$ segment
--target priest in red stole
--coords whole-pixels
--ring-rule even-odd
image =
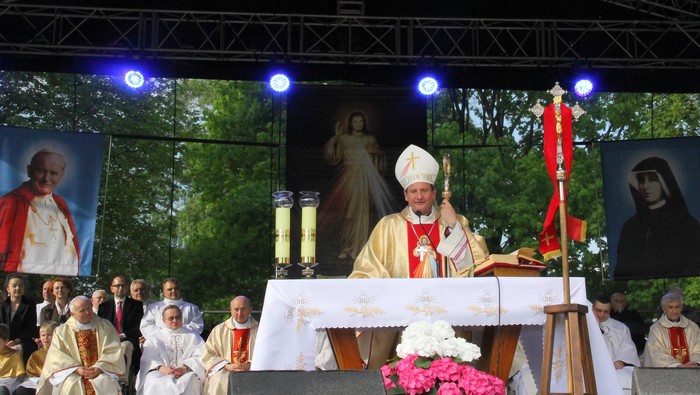
[[[237,296],[230,303],[231,317],[218,325],[213,329],[207,339],[202,360],[207,373],[203,394],[215,395],[228,393],[228,383],[231,372],[238,372],[250,370],[254,347],[259,322],[249,315],[252,311],[251,301],[245,296]]]
[[[411,144],[402,153],[396,163],[395,172],[396,178],[404,189],[404,197],[408,205],[399,213],[390,214],[379,221],[354,263],[354,269],[348,278],[417,278],[466,277],[470,275],[474,263],[484,260],[489,254],[484,238],[470,231],[468,220],[464,216],[458,215],[448,199],[443,199],[439,207],[436,203],[435,181],[439,171],[439,164],[426,150]],[[376,340],[379,332],[373,334],[369,369],[379,368],[393,350],[392,340]],[[396,337],[397,333],[392,331],[391,337]]]
[[[683,303],[682,295],[670,292],[662,297],[661,303],[664,314],[651,326],[646,346],[641,359],[642,367],[671,367],[694,368],[700,367],[700,327],[681,314]]]
[[[62,325],[55,329],[53,337],[39,381],[37,395],[62,394],[113,395],[119,393],[118,376],[125,372],[124,358],[121,352],[119,336],[113,325],[108,321],[94,315],[90,300],[84,296],[78,296],[70,302],[71,317]]]

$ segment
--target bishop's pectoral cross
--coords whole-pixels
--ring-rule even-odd
[[[56,234],[57,230],[58,230],[54,224],[55,224],[56,220],[51,216],[49,216],[49,222],[50,226],[49,230],[52,234],[52,239],[55,240],[56,240]]]

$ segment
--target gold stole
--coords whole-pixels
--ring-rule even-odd
[[[686,338],[684,328],[680,327],[669,327],[668,330],[669,336],[671,343],[671,353],[673,357],[681,363],[685,363],[689,362],[689,352]]]
[[[26,372],[28,376],[33,377],[40,377],[46,359],[48,348],[42,348],[32,353],[26,365]]]
[[[76,333],[76,337],[81,361],[83,367],[92,367],[98,360],[98,346],[96,332],[95,330],[80,330]],[[95,389],[89,379],[82,378],[85,387],[86,395],[95,395],[96,393]]]
[[[25,371],[21,353],[8,347],[6,347],[0,351],[0,373],[1,371],[0,378],[15,378],[25,375]]]
[[[232,354],[232,361],[235,365],[239,365],[244,363],[248,361],[249,354],[248,345],[249,345],[250,329],[246,328],[247,329],[234,329],[232,332],[233,339],[231,356]]]

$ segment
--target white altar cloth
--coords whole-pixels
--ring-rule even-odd
[[[384,279],[272,280],[268,281],[251,370],[315,370],[316,331],[328,328],[357,328],[404,327],[413,322],[444,320],[458,326],[529,325],[538,327],[522,329],[530,335],[521,337],[531,365],[541,364],[543,326],[545,321],[544,306],[563,303],[563,280],[557,277],[483,277],[485,278]],[[617,383],[615,371],[596,321],[589,306],[587,320],[598,392],[602,394],[622,394],[621,389],[611,388],[610,383]],[[585,282],[583,278],[571,278],[571,302],[591,306],[586,299]],[[561,374],[561,368],[552,377],[551,390],[566,389],[566,373]],[[555,353],[553,365],[561,366],[562,357],[557,355],[558,342],[563,345],[562,335],[555,338]]]

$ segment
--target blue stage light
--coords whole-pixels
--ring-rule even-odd
[[[290,86],[290,80],[286,75],[282,74],[276,74],[271,77],[269,82],[270,88],[277,92],[285,92]]]
[[[593,90],[593,83],[588,79],[582,79],[575,83],[574,90],[577,96],[581,97],[585,97],[591,94]]]
[[[139,88],[143,86],[145,80],[143,75],[140,71],[130,70],[125,75],[125,83],[130,87],[135,89]]]
[[[432,95],[437,91],[438,87],[438,83],[436,79],[431,77],[426,77],[421,79],[418,85],[419,92],[425,95]]]

